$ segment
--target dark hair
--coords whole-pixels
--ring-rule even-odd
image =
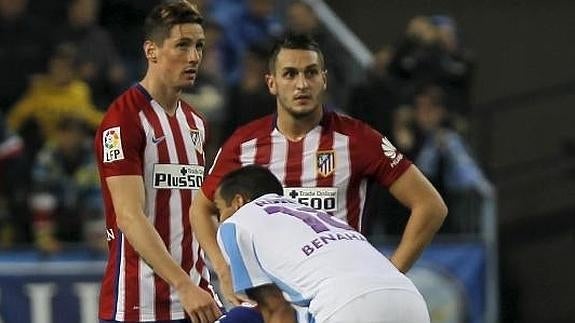
[[[277,57],[279,53],[282,49],[308,50],[316,52],[318,56],[321,69],[323,70],[325,65],[325,61],[324,56],[317,42],[308,34],[288,33],[283,38],[276,42],[272,49],[271,54],[269,58],[268,65],[269,73],[273,74],[275,70],[275,66],[277,61]]]
[[[221,180],[219,186],[219,194],[228,206],[236,194],[240,194],[249,201],[253,200],[266,194],[275,193],[279,195],[283,195],[283,187],[275,175],[270,171],[268,169],[258,165],[248,165],[228,173]]]
[[[176,25],[188,23],[203,25],[203,18],[196,6],[185,0],[172,0],[170,1],[165,1],[153,8],[145,20],[144,27],[144,38],[147,40],[151,40],[160,45],[163,44],[164,40],[169,37],[172,27]]]

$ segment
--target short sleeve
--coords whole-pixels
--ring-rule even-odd
[[[254,248],[251,233],[241,229],[236,223],[230,222],[224,222],[220,227],[217,234],[218,243],[231,269],[234,289],[235,292],[241,293],[248,289],[272,283],[270,279],[265,273],[259,264]]]
[[[134,115],[130,114],[131,109],[121,109],[113,105],[109,109],[98,130],[94,141],[96,156],[101,169],[102,176],[106,177],[122,175],[143,175],[142,155],[145,148],[145,135],[138,118],[137,114]]]
[[[353,145],[357,150],[357,156],[354,156],[363,169],[368,177],[373,178],[381,185],[387,187],[397,180],[409,167],[412,163],[399,151],[395,147],[388,138],[363,123],[353,139],[362,144]]]
[[[202,186],[202,191],[207,198],[213,201],[215,192],[222,177],[229,172],[235,170],[241,166],[239,159],[239,148],[233,140],[228,140],[218,152],[214,160],[214,163],[207,176]]]

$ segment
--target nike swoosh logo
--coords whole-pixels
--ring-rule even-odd
[[[152,137],[152,143],[157,144],[165,139],[165,136],[161,136],[163,137],[155,138],[157,137]]]

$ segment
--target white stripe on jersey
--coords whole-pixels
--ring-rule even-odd
[[[169,199],[170,220],[169,227],[170,235],[169,250],[172,257],[176,263],[181,264],[182,260],[182,255],[181,236],[175,239],[173,233],[181,230],[181,218],[173,215],[180,215],[182,203],[180,192],[176,189],[172,189]],[[170,164],[182,164],[184,161],[179,160],[175,140],[175,135],[172,131],[168,118],[164,110],[156,101],[152,101],[151,104],[160,122],[161,127],[166,139],[167,148]],[[178,310],[177,303],[176,305],[173,301],[170,306],[170,313],[172,319],[175,311],[173,310]],[[186,156],[192,154],[189,148],[194,146],[188,146],[184,138]],[[176,298],[175,291],[171,286],[170,288],[170,299],[173,300]],[[182,137],[186,137],[185,134],[189,133],[190,130],[182,131],[180,123],[180,129]],[[187,121],[184,116],[183,120],[178,117],[178,121],[183,121],[187,125]],[[177,111],[181,110],[181,102],[178,102]],[[197,161],[197,157],[193,159]]]
[[[152,305],[155,303],[155,291],[153,277],[154,279],[154,274],[153,270],[140,257],[138,266],[139,268],[139,300],[140,308],[145,307],[146,309],[146,313],[141,309],[139,312],[139,316],[141,321],[146,320],[155,317],[155,306]],[[150,292],[141,292],[146,290]]]
[[[360,184],[359,189],[359,196],[360,202],[359,206],[358,225],[358,231],[362,232],[363,228],[362,226],[363,222],[363,218],[365,205],[366,196],[367,192],[367,180],[363,179]]]
[[[146,293],[139,292],[139,303],[141,307],[151,308],[152,315],[155,315],[155,306],[148,306],[155,303],[155,288],[147,288],[150,284],[149,277],[153,277],[154,271],[140,258],[138,263],[139,277],[138,282],[140,291],[149,290],[151,291]],[[149,168],[144,171],[145,183],[151,183],[153,180],[153,162],[147,162],[150,161],[158,161],[158,152],[157,145],[146,145],[145,148],[143,164]],[[155,222],[156,215],[155,211],[156,205],[156,190],[152,189],[153,190],[146,190],[146,202],[144,208],[145,215],[152,224]],[[139,118],[147,138],[151,135],[152,136],[157,137],[158,135],[153,133],[153,128],[141,110],[139,113]],[[140,310],[140,320],[143,314]]]
[[[272,173],[274,173],[281,183],[285,183],[286,174],[285,173],[287,161],[288,153],[288,143],[286,138],[275,128],[271,133],[271,147],[269,169]]]
[[[252,139],[241,144],[240,149],[240,161],[242,166],[250,165],[255,163],[256,149],[256,147],[257,139]],[[221,153],[221,148],[220,151]],[[214,164],[215,166],[215,161]]]
[[[115,320],[120,321],[124,321],[125,305],[125,290],[126,292],[125,283],[125,274],[126,270],[125,269],[126,265],[125,260],[125,238],[123,234],[121,234],[120,246],[119,251],[121,255],[120,256],[119,272],[118,285],[117,295],[116,314]]]
[[[350,149],[349,144],[349,137],[339,133],[335,132],[333,134],[333,150],[336,151],[336,157],[337,161],[335,167],[333,186],[338,188],[338,209],[334,215],[338,218],[348,222],[347,215],[348,211],[347,200],[347,191],[352,170],[351,167],[351,158],[349,152]]]
[[[300,180],[303,187],[317,187],[317,168],[316,164],[317,160],[317,157],[315,153],[306,153],[309,152],[316,152],[319,148],[322,130],[322,126],[318,126],[313,129],[305,136],[303,144],[303,151],[304,157],[302,161],[302,172]],[[303,180],[308,178],[308,181]]]

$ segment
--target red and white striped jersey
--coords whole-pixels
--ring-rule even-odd
[[[386,187],[392,184],[411,164],[391,143],[388,139],[361,121],[333,112],[324,111],[324,115],[319,125],[314,128],[300,141],[290,141],[276,129],[276,116],[272,115],[256,120],[236,130],[219,151],[214,164],[202,187],[203,193],[212,200],[219,181],[226,173],[242,166],[255,163],[266,167],[276,175],[284,186],[284,193],[306,205],[326,211],[337,217],[346,221],[355,229],[361,231],[362,219],[368,181],[373,180]]]
[[[175,291],[143,261],[117,226],[116,216],[106,181],[107,177],[122,175],[142,175],[145,187],[145,213],[158,232],[172,256],[200,287],[210,291],[209,274],[197,239],[193,236],[188,217],[189,207],[203,180],[205,162],[203,149],[206,127],[204,120],[185,102],[179,101],[175,115],[170,117],[139,83],[123,93],[109,108],[97,132],[94,143],[100,175],[105,206],[109,256],[101,289],[99,317],[106,320],[129,321],[150,321],[182,319],[185,315]]]

